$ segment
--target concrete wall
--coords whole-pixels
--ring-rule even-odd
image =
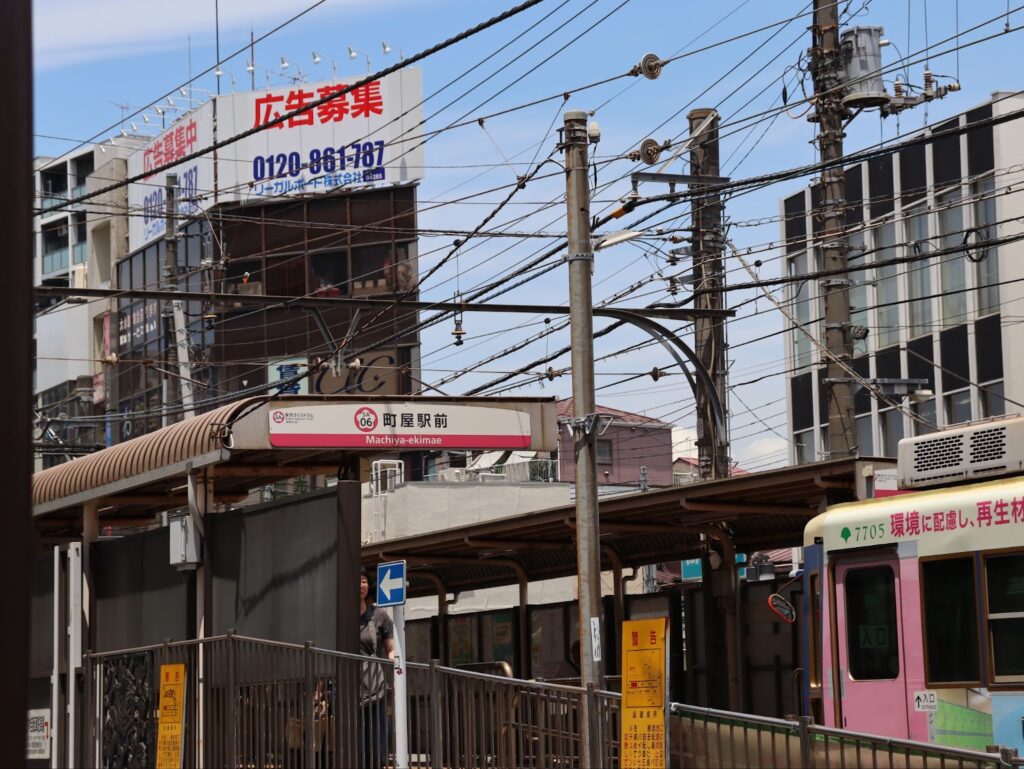
[[[1002,340],[1005,396],[1015,401],[1024,403],[1024,357],[1022,353],[1021,326],[1009,317],[1020,315],[1024,293],[1024,240],[998,246],[999,260],[1000,298],[1002,306]],[[1013,184],[1018,185],[1024,180],[1024,143],[1020,139],[1020,127],[1015,120],[994,127],[994,161],[997,187]],[[1004,238],[1020,235],[1024,230],[1024,224],[1018,218],[1024,212],[1020,192],[996,197],[996,219],[1004,223],[997,228],[997,237]],[[993,115],[996,116],[1024,108],[1024,96],[1016,96],[993,103]],[[1007,401],[1006,411],[1024,413],[1023,409]],[[1000,173],[1000,169],[1016,168],[1012,174]],[[997,98],[1005,94],[993,94]]]

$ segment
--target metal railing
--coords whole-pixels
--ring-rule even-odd
[[[448,468],[435,473],[425,475],[424,480],[428,482],[459,483],[515,483],[538,482],[550,483],[558,481],[558,464],[557,460],[541,459],[534,459],[497,465],[465,468]]]
[[[670,748],[670,766],[700,769],[717,769],[721,767],[755,767],[765,769],[799,766],[814,769],[829,767],[862,767],[894,769],[1004,769],[1018,764],[1009,752],[989,753],[899,739],[863,734],[816,725],[807,716],[796,721],[756,716],[672,703],[670,707],[668,744]]]
[[[181,744],[184,767],[297,768],[394,766],[394,664],[387,660],[229,634],[208,639],[164,644],[116,652],[85,654],[85,715],[82,766],[114,769],[154,765],[158,745],[161,665],[180,663],[186,665]],[[587,712],[596,766],[619,767],[621,694],[444,667],[434,661],[429,664],[407,663],[400,673],[407,676],[410,766],[426,769],[456,768],[575,769],[580,764],[580,718]],[[849,732],[811,724],[810,719],[786,720],[673,704],[669,708],[667,743],[669,767],[716,769],[720,767],[885,767],[892,769],[946,767],[1001,769],[1024,764],[1009,753],[985,753]]]

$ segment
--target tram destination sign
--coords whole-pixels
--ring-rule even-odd
[[[430,402],[379,402],[371,403],[319,404],[274,408],[269,411],[269,445],[279,448],[342,448],[365,449],[526,449],[531,445],[531,422],[529,413],[512,409]]]

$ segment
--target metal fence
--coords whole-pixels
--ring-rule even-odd
[[[161,665],[185,664],[182,746],[184,767],[297,768],[394,766],[394,665],[389,661],[299,645],[266,641],[231,635],[85,656],[86,715],[81,766],[110,769],[149,768],[157,763]],[[580,717],[589,712],[595,766],[619,767],[620,693],[511,678],[507,666],[493,666],[500,674],[441,667],[436,661],[428,665],[409,663],[399,673],[407,677],[410,765],[426,769],[504,767],[512,769],[574,768],[580,766]],[[841,731],[811,724],[809,719],[790,721],[674,704],[669,709],[668,731],[669,766],[690,769],[728,767],[886,767],[890,769],[969,767],[1000,769],[1024,764],[1007,753],[984,753]]]
[[[716,769],[726,767],[769,769],[798,766],[814,769],[849,767],[864,767],[874,769],[1002,769],[1023,764],[1008,751],[988,753],[852,732],[814,725],[808,717],[792,721],[675,704],[670,705],[669,730],[670,766],[698,769]]]

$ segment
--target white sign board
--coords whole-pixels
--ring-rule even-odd
[[[600,626],[600,618],[596,617],[591,617],[591,647],[593,651],[593,660],[596,662],[602,662],[602,648]]]
[[[326,103],[217,151],[219,200],[253,201],[313,194],[380,183],[406,182],[423,177],[422,121],[422,77],[419,68],[409,68],[357,88],[348,93],[341,93],[355,78],[311,84],[301,83],[269,90],[218,97],[218,137],[231,136],[252,129],[331,94],[338,94]]]
[[[29,709],[27,713],[27,747],[26,758],[32,760],[50,760],[50,709]]]
[[[269,411],[269,437],[271,446],[283,448],[429,449],[455,448],[464,449],[525,449],[531,445],[530,415],[526,412],[480,406],[455,405],[428,402],[413,402],[322,404],[275,408]]]
[[[285,394],[304,395],[309,393],[309,376],[287,384],[283,381],[307,373],[309,367],[307,358],[294,358],[270,362],[267,367],[267,382],[269,386],[273,387],[275,383],[280,383],[273,392],[277,394]]]
[[[135,251],[164,235],[166,208],[166,175],[174,172],[178,177],[177,197],[179,217],[190,217],[213,205],[214,165],[212,154],[208,155],[178,164],[166,171],[147,176],[141,181],[128,185],[129,221],[129,251]],[[127,168],[129,177],[145,174],[158,167],[211,146],[214,139],[214,105],[212,100],[180,118],[166,130],[142,148],[128,157]]]
[[[914,708],[916,712],[925,712],[934,713],[938,711],[938,707],[937,692],[929,690],[914,691]]]
[[[166,173],[178,174],[179,217],[190,217],[218,203],[258,201],[294,197],[377,184],[414,181],[423,177],[422,120],[422,70],[411,67],[342,94],[357,77],[317,83],[301,83],[260,91],[218,96],[177,120],[172,126],[128,158],[128,176],[139,175],[239,134],[328,96],[337,94],[322,105],[219,149],[216,154],[216,189],[214,156],[212,152],[129,185],[129,207],[138,216],[130,216],[129,249],[132,253],[164,234]]]

